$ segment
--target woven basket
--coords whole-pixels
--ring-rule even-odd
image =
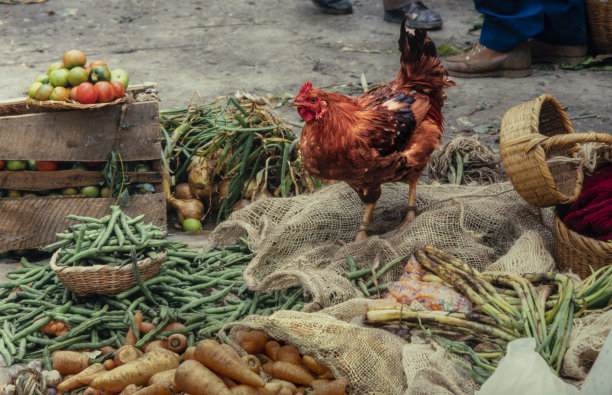
[[[53,255],[50,262],[50,266],[60,281],[71,291],[79,296],[83,296],[91,294],[100,294],[113,296],[132,287],[137,283],[133,271],[132,265],[118,266],[103,265],[83,266],[59,266],[56,264],[61,250],[57,250]],[[155,276],[158,272],[167,255],[167,250],[158,253],[156,259],[147,258],[138,262],[137,264],[140,275],[143,281]]]
[[[586,278],[594,271],[604,266],[612,263],[612,242],[602,241],[590,238],[582,235],[566,227],[562,220],[555,213],[553,225],[554,246],[553,253],[558,265],[564,270],[570,270],[578,275],[582,278]]]
[[[605,54],[612,53],[612,1],[604,0],[584,0],[585,11],[586,13],[587,27],[589,46],[590,51],[596,54]]]
[[[86,110],[97,109],[109,106],[120,104],[126,102],[128,99],[126,95],[122,97],[109,102],[101,103],[83,104],[78,102],[72,101],[65,101],[49,100],[41,101],[32,99],[28,97],[26,101],[28,108],[36,108],[56,110],[72,110],[76,109],[81,110]]]
[[[500,155],[508,176],[517,192],[530,204],[539,207],[549,207],[573,202],[578,196],[582,188],[583,176],[582,170],[573,163],[558,161],[548,164],[547,159],[551,157],[562,157],[575,158],[580,147],[578,143],[593,142],[612,144],[612,135],[591,132],[575,134],[570,121],[561,104],[552,95],[544,94],[535,99],[516,106],[507,111],[502,120],[500,142]]]

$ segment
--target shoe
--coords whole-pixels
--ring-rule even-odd
[[[338,15],[351,14],[353,11],[351,2],[348,0],[312,0],[313,3],[324,12],[330,14]]]
[[[442,26],[442,20],[440,15],[427,7],[419,1],[403,6],[402,8],[394,10],[386,10],[383,16],[385,21],[396,23],[401,23],[406,18],[406,26],[413,29],[420,28],[431,30],[440,29]]]
[[[507,77],[512,78],[525,77],[531,75],[531,59],[529,47],[526,41],[518,44],[510,50],[505,52],[500,52],[489,49],[477,43],[472,49],[464,54],[446,57],[443,62],[448,74],[452,76],[469,78],[474,77]]]
[[[528,43],[531,53],[532,63],[550,63],[576,65],[585,61],[587,57],[587,45],[576,45],[572,46],[562,45],[552,45],[536,39],[530,39]]]

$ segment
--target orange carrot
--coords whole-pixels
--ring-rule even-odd
[[[309,368],[312,372],[318,375],[321,375],[330,370],[325,366],[321,364],[313,357],[309,355],[305,355],[301,358],[305,366]]]
[[[95,378],[90,384],[91,387],[109,391],[120,392],[129,384],[144,385],[156,373],[166,370],[176,368],[180,362],[180,358],[177,354],[165,349],[158,349],[154,351],[143,355],[139,358],[117,367]]]
[[[136,391],[133,395],[173,395],[174,392],[171,386],[162,384],[154,384],[147,386]]]
[[[248,385],[242,384],[235,386],[230,389],[230,393],[234,395],[277,395],[280,390],[282,389],[282,385],[278,383],[266,383],[266,385],[264,388],[260,387],[253,387]]]
[[[116,351],[114,358],[115,366],[120,366],[125,364],[138,358],[143,355],[143,352],[138,349],[132,345],[125,344]]]
[[[171,331],[185,328],[185,325],[184,325],[180,323],[175,322],[167,324],[164,328],[163,328],[161,332]]]
[[[82,395],[101,395],[101,391],[98,389],[96,389],[89,387],[82,392]]]
[[[115,349],[115,348],[111,346],[106,346],[101,348],[100,349],[101,355],[105,355],[110,353],[116,350]]]
[[[143,321],[140,324],[139,330],[141,334],[146,334],[150,332],[152,330],[156,328],[156,325],[152,323]]]
[[[227,387],[229,389],[230,389],[238,385],[235,381],[223,375],[218,375]]]
[[[188,347],[187,347],[184,353],[183,360],[190,360],[195,359],[195,346],[190,346]]]
[[[199,362],[195,360],[188,360],[181,363],[178,367],[175,374],[175,381],[179,390],[192,395],[205,395],[209,394],[224,395],[230,395],[231,392],[219,377]]]
[[[167,342],[164,340],[154,340],[144,345],[143,349],[145,353],[149,353],[153,351],[155,349],[168,349]]]
[[[269,373],[272,377],[284,380],[289,381],[295,384],[309,385],[315,378],[306,369],[301,366],[293,364],[288,362],[282,361],[276,361],[270,366]]]
[[[153,375],[148,381],[148,385],[157,384],[171,385],[175,386],[174,379],[176,368],[173,368],[159,372]]]
[[[333,373],[329,370],[326,371],[326,372],[322,374],[317,377],[319,379],[332,379],[334,378]]]
[[[239,354],[237,352],[233,347],[226,343],[222,343],[221,346],[226,352],[234,357],[234,358],[239,359],[241,358]]]
[[[111,370],[116,367],[116,365],[113,359],[108,359],[104,361],[103,365],[106,370]]]
[[[261,364],[259,360],[256,356],[248,354],[243,356],[240,359],[248,366],[249,370],[250,370],[258,375],[261,369]]]
[[[169,336],[167,340],[167,345],[168,349],[177,353],[181,353],[182,352],[186,349],[187,345],[187,338],[185,335],[178,333]]]
[[[56,320],[52,320],[37,330],[43,333],[52,335],[59,336],[68,331],[69,325],[61,321]],[[34,325],[39,321],[43,320],[45,318],[41,318],[34,321]]]
[[[70,351],[60,350],[56,351],[52,354],[53,364],[53,369],[59,371],[62,375],[71,374],[75,374],[80,372],[89,366],[90,360],[88,356],[84,354],[74,351]]]
[[[322,383],[316,387],[312,385],[313,391],[309,394],[314,395],[347,395],[351,393],[351,386],[348,380],[341,378]]]
[[[120,395],[131,395],[138,391],[139,387],[137,385],[133,384],[130,384],[124,388],[119,394]]]
[[[286,387],[282,387],[277,393],[276,395],[292,395],[295,393],[291,391],[291,390]]]
[[[243,384],[247,384],[256,387],[264,387],[266,382],[258,375],[249,370],[247,366],[241,361],[230,354],[225,350],[214,340],[210,339],[206,339],[199,342],[196,346],[195,356],[197,360],[215,372],[225,375]]]
[[[298,349],[294,346],[290,344],[286,344],[279,349],[276,354],[276,361],[283,361],[295,364],[300,366],[302,359]]]
[[[278,342],[274,340],[269,340],[271,341],[266,342],[265,347],[264,345],[266,355],[274,361],[276,360],[276,355],[281,346]]]
[[[263,352],[266,343],[269,339],[266,333],[260,330],[240,329],[235,335],[236,342],[243,350],[249,354],[257,354]]]
[[[133,328],[131,324],[128,329],[128,331],[125,338],[124,345],[135,345],[137,340],[135,335],[133,332]],[[142,324],[143,315],[141,311],[137,311],[134,315],[134,320],[135,324],[139,329],[140,327],[141,322]]]
[[[57,391],[66,391],[80,387],[84,385],[88,385],[91,380],[102,373],[107,371],[101,363],[97,363],[89,366],[80,372],[76,374],[70,376],[70,378],[66,379],[57,385]]]
[[[292,383],[288,381],[274,378],[275,379],[270,380],[270,383],[280,383],[283,388],[287,388],[292,394],[296,392],[297,392],[297,387]]]

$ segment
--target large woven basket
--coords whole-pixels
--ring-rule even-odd
[[[79,296],[83,296],[91,294],[100,294],[112,296],[129,289],[137,284],[132,265],[118,266],[104,265],[82,266],[59,266],[56,264],[61,250],[57,250],[53,255],[50,262],[50,266],[60,281],[71,291]],[[167,255],[167,250],[158,253],[156,259],[147,258],[139,261],[137,264],[140,276],[143,281],[155,276],[158,272]]]
[[[596,54],[607,54],[612,53],[612,1],[604,0],[584,0],[587,24],[588,42],[590,51]]]
[[[554,161],[548,164],[546,160],[555,157],[575,158],[580,148],[579,143],[596,142],[612,144],[612,135],[592,132],[575,134],[571,122],[560,103],[551,95],[543,94],[537,98],[514,107],[507,111],[502,120],[500,142],[500,155],[506,171],[515,189],[530,204],[539,207],[549,207],[573,202],[578,196],[582,188],[583,176],[582,170],[570,161]]]
[[[594,271],[606,265],[612,264],[612,242],[602,241],[584,236],[568,228],[555,213],[553,225],[554,246],[553,253],[558,265],[564,270],[570,270],[578,275],[582,278],[586,278]]]

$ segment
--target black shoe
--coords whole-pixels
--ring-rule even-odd
[[[432,30],[439,29],[442,27],[442,20],[440,15],[427,7],[419,1],[411,3],[397,10],[389,10],[384,12],[384,19],[389,22],[400,23],[406,18],[406,26],[413,29],[420,28]]]
[[[330,14],[339,15],[348,14],[352,13],[352,3],[348,0],[312,0],[312,2],[324,12]]]

